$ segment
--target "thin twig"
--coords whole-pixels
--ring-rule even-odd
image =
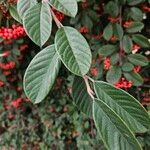
[[[63,26],[54,13],[52,9],[50,9],[52,16],[58,28],[62,28]]]
[[[91,88],[88,80],[87,76],[84,76],[83,78],[85,82],[87,89],[87,91],[91,98],[94,99],[94,94],[95,94]]]

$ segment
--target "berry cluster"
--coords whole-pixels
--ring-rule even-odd
[[[4,39],[5,40],[11,40],[20,38],[26,36],[26,34],[23,27],[18,25],[18,26],[14,24],[15,25],[11,25],[13,26],[9,28],[5,27],[1,27],[0,30],[0,37]]]
[[[53,8],[52,9],[56,17],[60,22],[64,20],[65,17],[63,13],[60,12]]]
[[[16,64],[14,61],[9,61],[11,62],[4,63],[0,63],[0,68],[4,70],[10,70],[15,68]]]
[[[104,68],[105,70],[109,70],[111,66],[110,59],[111,58],[106,57],[104,60]]]
[[[11,104],[12,106],[17,109],[21,106],[24,101],[22,98],[18,98],[16,99],[11,102]]]
[[[122,77],[118,82],[113,85],[119,88],[123,88],[126,89],[131,88],[133,84],[132,81],[127,81],[126,79]]]
[[[5,84],[1,79],[0,82],[0,87],[3,87]]]
[[[83,26],[84,27],[80,27],[79,32],[84,34],[89,32],[89,29],[87,27]]]

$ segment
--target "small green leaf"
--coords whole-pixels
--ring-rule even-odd
[[[30,8],[37,4],[37,1],[35,0],[18,0],[17,4],[17,8],[18,14],[19,14],[21,18],[23,18],[26,11]]]
[[[51,34],[52,22],[52,18],[49,6],[47,3],[39,3],[37,4],[26,11],[26,12],[23,19],[23,24],[28,35],[34,43],[35,42],[37,45],[42,46],[43,46],[49,38]]]
[[[105,7],[105,13],[107,13],[112,16],[118,16],[119,12],[119,7],[117,3],[113,1],[109,1]]]
[[[117,80],[118,82],[121,77],[122,73],[122,72],[120,68],[121,67],[114,66],[112,67],[111,68],[107,73],[106,78],[106,79],[108,82],[113,84],[117,82]]]
[[[121,25],[117,23],[116,22],[113,26],[113,32],[116,37],[120,40],[122,39],[123,35],[123,29]]]
[[[150,43],[146,37],[140,34],[134,34],[132,37],[133,41],[139,45],[143,48],[149,48],[150,47]]]
[[[113,34],[113,31],[112,24],[108,24],[105,28],[103,34],[104,39],[108,41],[109,41]]]
[[[105,56],[109,56],[115,52],[115,50],[116,52],[118,48],[114,45],[108,44],[109,45],[105,45],[99,48],[99,50],[98,50],[100,54]]]
[[[130,81],[132,81],[134,86],[139,86],[143,84],[143,78],[137,73],[132,72],[128,73],[124,73],[125,78]]]
[[[27,97],[34,103],[40,103],[46,97],[53,85],[56,77],[58,73],[60,66],[60,61],[53,45],[47,47],[36,55],[31,62],[26,71],[24,78],[24,89]]]
[[[127,55],[129,56],[127,57],[130,62],[135,65],[144,66],[148,65],[148,59],[144,56],[140,54],[129,54],[131,55]]]
[[[134,69],[134,65],[128,62],[125,62],[122,66],[122,70],[125,72],[129,72],[133,70]]]
[[[105,145],[108,150],[134,150],[134,149],[138,150],[142,150],[142,149],[139,144],[132,132],[129,129],[120,117],[105,103],[101,100],[95,99],[95,101],[93,103],[93,120],[94,118],[95,125]]]
[[[76,16],[78,9],[77,1],[75,0],[49,0],[50,5],[59,11],[69,16],[74,17]]]
[[[126,53],[130,53],[132,51],[133,43],[131,38],[127,35],[126,34],[123,38],[123,49]]]
[[[111,55],[110,60],[111,64],[114,65],[118,63],[119,61],[119,57],[120,57],[118,53],[115,53]]]
[[[143,0],[127,0],[128,5],[132,5],[131,6],[140,4],[141,3],[145,1]]]
[[[9,8],[9,11],[11,15],[14,19],[20,23],[22,23],[22,21],[17,11],[17,10],[16,6],[11,5]]]
[[[139,32],[144,28],[144,24],[141,22],[133,22],[131,26],[125,30],[129,33],[134,33]]]
[[[97,98],[101,100],[109,106],[127,125],[133,132],[146,132],[150,127],[150,119],[146,111],[140,103],[132,96],[123,90],[121,89],[116,88],[110,84],[102,81],[95,81],[94,86]],[[105,129],[105,126],[104,127]]]
[[[142,21],[143,19],[143,13],[139,8],[133,7],[132,6],[130,15],[133,20],[138,21]]]
[[[55,47],[60,57],[60,58],[66,67],[73,73],[79,76],[84,76],[89,70],[91,65],[92,57],[90,48],[85,38],[75,29],[74,28],[65,26],[65,27],[60,28],[57,32],[55,38]]]
[[[85,83],[81,77],[75,77],[74,80],[72,89],[72,93],[74,102],[80,111],[86,114],[87,116],[92,117],[92,106],[91,108],[93,101],[92,99],[87,92],[87,89]]]

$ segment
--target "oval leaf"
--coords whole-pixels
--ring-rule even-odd
[[[23,24],[28,35],[31,39],[34,42],[38,45],[42,47],[49,38],[51,34],[52,22],[52,18],[50,10],[49,5],[45,3],[39,3],[27,10],[23,19]]]
[[[22,21],[17,11],[17,10],[16,6],[10,6],[9,9],[9,11],[11,15],[14,19],[20,23],[22,23]]]
[[[113,32],[116,38],[117,37],[120,41],[122,38],[124,33],[123,30],[122,26],[119,24],[117,23],[113,25]]]
[[[86,114],[87,116],[92,117],[92,106],[91,108],[93,101],[92,99],[87,92],[87,90],[84,80],[80,77],[75,77],[74,80],[72,90],[72,94],[74,102],[80,111]]]
[[[108,82],[113,84],[117,82],[118,82],[121,77],[122,73],[121,68],[116,66],[112,66],[114,67],[110,67],[112,68],[107,72],[106,79]]]
[[[127,35],[126,34],[123,38],[123,49],[126,53],[130,53],[132,51],[133,43],[131,38]]]
[[[110,40],[111,36],[112,38],[113,32],[112,24],[108,24],[105,28],[103,34],[104,39],[106,40]]]
[[[38,103],[42,101],[47,95],[52,87],[59,70],[60,65],[60,61],[54,47],[54,45],[47,47],[36,55],[31,62],[26,71],[24,78],[24,89],[27,97],[34,103]]]
[[[107,44],[109,45],[105,45],[99,48],[99,50],[98,50],[100,54],[105,56],[109,56],[116,51],[117,51],[117,47],[115,45]]]
[[[148,59],[144,56],[140,54],[129,54],[131,55],[127,55],[129,56],[127,57],[130,62],[135,65],[145,66],[148,65]]]
[[[95,99],[95,100],[93,103],[93,118],[97,129],[105,145],[108,150],[134,150],[134,149],[138,150],[142,150],[138,142],[133,134],[122,120],[108,105],[101,100]]]
[[[131,26],[128,28],[127,27],[127,32],[130,33],[134,33],[139,32],[144,28],[144,24],[141,22],[133,22]]]
[[[149,48],[150,47],[150,43],[146,37],[140,34],[134,34],[132,37],[133,41],[139,45],[143,48]]]
[[[116,114],[120,116],[120,117],[128,126],[133,132],[145,132],[150,126],[150,119],[146,111],[140,103],[133,97],[126,92],[121,89],[118,89],[111,85],[102,81],[98,82],[97,80],[94,85],[94,87],[96,94],[97,98],[101,100],[109,106]]]
[[[58,53],[62,61],[67,68],[73,73],[79,76],[83,76],[84,75],[88,72],[91,65],[91,61],[92,57],[89,45],[85,39],[78,31],[71,27],[61,27],[57,32],[55,38],[55,46]]]
[[[78,9],[77,1],[75,0],[49,0],[50,5],[59,11],[69,16],[74,17],[76,16]]]
[[[125,78],[130,81],[132,81],[134,86],[141,86],[143,83],[143,79],[140,75],[140,74],[132,72],[128,73],[124,73]]]
[[[26,11],[31,7],[32,7],[37,4],[37,1],[35,0],[18,0],[17,4],[17,8],[18,14],[19,14],[21,18],[23,18]]]

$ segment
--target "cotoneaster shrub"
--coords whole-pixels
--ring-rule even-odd
[[[46,1],[38,2],[34,0],[31,1],[19,0],[17,4],[17,10],[15,6],[10,6],[10,13],[16,20],[23,24],[25,30],[30,39],[42,49],[33,59],[27,69],[24,78],[24,89],[27,97],[34,103],[38,103],[44,100],[52,87],[56,77],[62,64],[72,73],[75,74],[74,83],[73,83],[71,92],[75,103],[80,111],[84,112],[89,118],[93,119],[96,127],[107,149],[141,149],[141,146],[133,134],[146,132],[149,127],[149,117],[143,107],[131,96],[124,91],[114,87],[111,84],[115,86],[126,90],[134,86],[139,86],[143,84],[143,80],[139,73],[141,67],[148,65],[148,59],[139,51],[143,48],[149,48],[150,45],[148,39],[139,32],[144,28],[144,24],[142,23],[143,15],[141,8],[145,11],[149,11],[149,7],[145,5],[141,5],[142,1],[111,1],[100,4],[100,6],[96,8],[99,13],[99,17],[92,11],[88,14],[85,13],[77,15],[77,3],[75,0],[61,1]],[[63,26],[61,22],[64,18],[64,14],[76,18],[71,20],[71,24],[75,26],[78,30],[68,26]],[[106,79],[110,84],[102,81],[98,81],[101,71],[98,71],[99,66],[103,68],[106,75]],[[1,37],[7,40],[15,37],[5,33],[9,33],[9,29],[6,30],[2,28],[1,33]],[[88,6],[95,2],[83,2],[82,7],[88,10]],[[51,35],[55,35],[54,40],[54,44],[50,45],[51,41],[50,36],[53,31],[57,31]],[[52,19],[54,20],[59,30],[53,30],[54,26],[52,28]],[[3,70],[5,67],[12,68],[13,64],[1,64]],[[22,100],[16,100],[14,106],[20,105]],[[78,24],[78,20],[80,17],[84,17],[84,21]],[[84,33],[89,42],[89,45],[86,40],[80,33]],[[92,38],[88,37],[87,33],[93,33]],[[99,23],[98,19],[102,19],[102,24],[98,24]],[[97,42],[96,47],[93,46],[93,42]],[[94,76],[95,80],[90,77]],[[98,32],[96,27],[98,25]]]

